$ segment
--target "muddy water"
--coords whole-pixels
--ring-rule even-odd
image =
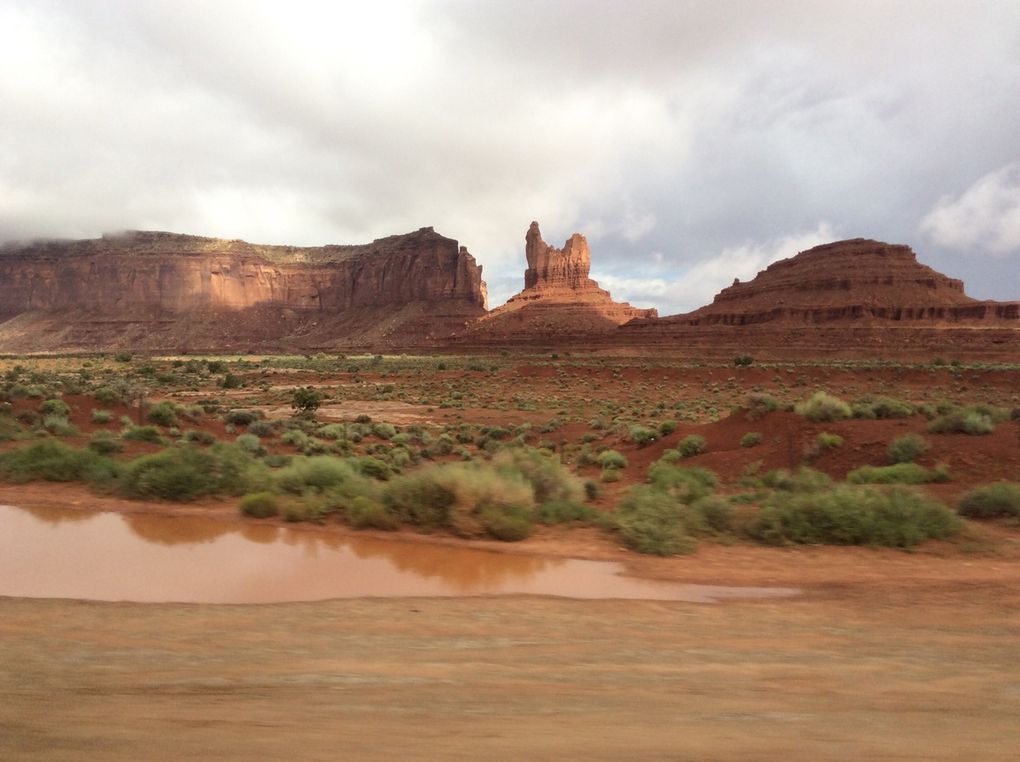
[[[232,524],[201,518],[85,512],[80,510],[0,507],[0,596],[147,602],[256,603],[362,597],[533,594],[593,599],[609,598],[711,602],[726,598],[781,597],[797,594],[795,590],[779,588],[732,588],[659,582],[622,576],[620,564],[568,559],[550,559],[417,543],[337,535],[254,524]]]

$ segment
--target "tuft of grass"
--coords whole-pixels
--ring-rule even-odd
[[[911,433],[896,438],[890,442],[887,451],[889,462],[895,464],[911,463],[930,449],[930,443],[918,434]]]
[[[273,493],[266,491],[254,493],[246,495],[240,500],[240,509],[241,513],[247,516],[255,518],[266,518],[278,515],[279,511],[279,507],[277,498]]]
[[[928,424],[928,431],[934,433],[961,433],[969,435],[981,435],[993,433],[996,424],[991,414],[972,408],[955,410],[935,418]]]
[[[597,461],[603,470],[614,470],[626,467],[628,463],[627,458],[617,451],[613,450],[606,450],[598,455]]]
[[[814,422],[831,422],[845,419],[850,417],[852,413],[851,407],[844,401],[823,391],[817,391],[809,399],[800,403],[795,406],[796,413]]]

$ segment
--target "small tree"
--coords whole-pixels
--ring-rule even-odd
[[[320,406],[323,398],[322,393],[312,387],[297,388],[293,394],[291,406],[295,409],[296,414],[312,416]]]

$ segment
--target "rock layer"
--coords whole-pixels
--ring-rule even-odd
[[[486,311],[485,285],[475,259],[455,241],[424,228],[413,233],[379,239],[368,245],[315,247],[261,246],[243,242],[155,232],[133,232],[91,240],[45,242],[5,247],[0,253],[0,317],[9,321],[0,327],[0,347],[15,352],[36,341],[59,348],[117,346],[129,341],[139,348],[165,346],[167,339],[205,349],[233,349],[301,339],[342,346],[355,334],[362,343],[421,345],[448,335]]]

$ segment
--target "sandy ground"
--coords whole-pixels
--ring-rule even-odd
[[[370,599],[252,606],[106,603],[0,598],[0,759],[45,760],[114,759],[594,759],[1014,760],[1020,755],[1020,547],[1016,531],[988,528],[969,545],[930,544],[913,553],[855,548],[779,549],[704,545],[696,555],[673,559],[635,558],[593,530],[541,534],[523,544],[500,545],[508,551],[630,560],[630,571],[644,576],[717,584],[796,585],[804,590],[800,598],[705,604],[514,597],[442,599]],[[102,509],[165,512],[168,506],[96,498],[69,486],[0,487],[0,503],[23,499]],[[222,504],[213,511],[224,520],[238,519]],[[408,535],[402,541],[432,543],[445,540]]]

